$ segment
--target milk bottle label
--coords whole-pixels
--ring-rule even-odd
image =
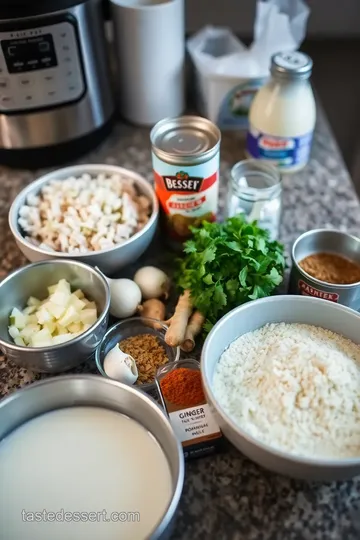
[[[247,137],[247,150],[252,158],[270,161],[276,166],[280,168],[282,167],[286,168],[307,163],[309,158],[311,147],[313,132],[308,133],[297,137],[282,137],[270,135],[260,131],[250,126]]]

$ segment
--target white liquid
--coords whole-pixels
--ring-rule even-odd
[[[267,155],[266,159],[285,172],[294,172],[303,168],[307,164],[311,142],[311,135],[314,129],[316,118],[316,106],[311,86],[308,80],[284,80],[273,78],[264,86],[260,89],[253,100],[249,115],[250,133],[263,135],[263,140],[272,137],[279,138],[288,148],[292,148],[296,139],[303,139],[301,145],[303,149],[307,146],[307,150],[299,154],[299,161],[295,163],[284,161],[270,156],[271,148],[266,145]],[[309,135],[309,143],[303,143]],[[250,157],[256,157],[249,151]],[[263,141],[260,146],[264,145]]]
[[[172,489],[171,473],[167,459],[157,441],[137,422],[119,413],[95,407],[76,407],[50,412],[34,419],[17,429],[0,443],[0,540],[139,540],[147,538],[164,514],[171,499]],[[73,521],[65,522],[61,513],[56,517],[61,521],[25,521],[33,514],[22,514],[23,509],[27,513],[43,512],[44,508],[48,512],[100,512],[101,516],[94,521],[74,521],[78,516],[74,515]],[[127,521],[110,521],[112,512],[139,512],[139,517],[129,517]],[[123,513],[119,519],[127,517]]]
[[[310,83],[307,80],[303,81],[286,81],[270,80],[270,82],[261,88],[254,98],[249,117],[250,123],[263,132],[271,135],[283,137],[298,137],[311,132],[314,128],[316,116],[316,108],[313,94]]]

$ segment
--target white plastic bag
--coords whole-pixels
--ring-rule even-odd
[[[303,0],[275,0],[263,1],[257,0],[254,28],[254,41],[248,49],[228,28],[207,26],[189,39],[187,43],[188,50],[194,64],[197,76],[198,101],[202,113],[224,129],[239,128],[244,130],[247,126],[247,115],[254,95],[258,89],[266,80],[269,74],[270,60],[272,55],[277,52],[294,50],[298,49],[305,36],[309,9]]]

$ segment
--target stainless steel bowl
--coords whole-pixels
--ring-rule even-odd
[[[106,355],[113,347],[122,340],[141,334],[150,334],[155,335],[163,346],[167,355],[169,362],[176,362],[180,357],[180,347],[170,347],[165,341],[165,337],[167,326],[154,319],[142,317],[133,317],[117,323],[108,329],[100,345],[97,349],[95,355],[95,359],[97,367],[102,376],[107,377],[103,366]],[[145,383],[140,385],[136,385],[135,387],[152,394],[157,395],[156,383],[154,379],[154,383]]]
[[[297,296],[274,296],[245,304],[233,310],[218,322],[207,337],[202,351],[201,362],[202,375],[205,392],[214,410],[217,421],[223,433],[234,445],[238,449],[250,459],[262,466],[275,472],[296,478],[313,481],[314,480],[328,481],[343,480],[360,474],[360,458],[323,460],[295,456],[275,449],[255,439],[244,430],[232,421],[219,403],[212,389],[212,382],[215,368],[223,351],[238,337],[259,328],[268,323],[284,322],[289,323],[304,323],[329,329],[359,343],[360,315],[349,308],[330,302],[309,297]],[[238,391],[241,392],[241,384]]]
[[[21,425],[35,417],[50,411],[67,407],[88,406],[104,408],[124,414],[135,420],[148,430],[160,444],[168,460],[173,482],[172,496],[167,509],[156,529],[148,535],[153,540],[164,540],[169,538],[182,491],[184,479],[184,460],[182,448],[176,437],[166,416],[156,402],[145,394],[130,387],[101,377],[88,375],[78,375],[76,376],[63,376],[46,380],[31,385],[14,393],[0,402],[0,441]],[[148,497],[156,497],[156,484]],[[99,456],[99,466],[101,466],[101,456]],[[148,458],[144,454],[143,459]]]
[[[318,253],[331,253],[342,256],[360,265],[360,239],[352,235],[338,230],[328,229],[315,229],[302,234],[295,242],[292,249],[292,262],[293,264],[290,277],[289,290],[290,294],[298,294],[320,298],[339,303],[348,306],[357,311],[360,311],[360,282],[349,284],[331,284],[315,278],[311,276],[302,269],[298,263],[306,257]]]
[[[84,362],[92,355],[104,336],[107,326],[110,301],[110,290],[107,282],[100,272],[85,264],[69,260],[44,261],[23,267],[13,272],[0,283],[0,348],[5,355],[16,364],[35,372],[58,373],[72,368]],[[15,307],[23,310],[29,297],[33,296],[42,299],[48,295],[47,287],[56,283],[62,278],[66,279],[74,289],[81,288],[88,299],[95,301],[98,311],[98,320],[87,331],[71,340],[62,344],[49,347],[25,347],[16,345],[8,333],[10,311]]]
[[[29,261],[34,262],[49,259],[61,259],[65,258],[79,261],[98,267],[106,274],[110,275],[129,264],[135,262],[149,246],[155,234],[158,220],[159,210],[157,198],[151,185],[145,178],[134,172],[117,166],[97,164],[98,165],[78,165],[57,170],[43,176],[30,184],[19,193],[13,202],[9,212],[9,226],[19,248]],[[134,179],[140,192],[150,199],[152,206],[152,214],[146,226],[123,243],[112,248],[85,254],[72,254],[60,252],[51,252],[36,246],[26,240],[18,222],[20,208],[25,204],[28,196],[38,194],[42,187],[52,180],[57,179],[65,179],[71,176],[78,176],[85,173],[96,175],[101,173],[110,174],[122,174]]]

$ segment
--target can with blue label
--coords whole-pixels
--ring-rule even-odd
[[[270,162],[283,172],[295,172],[303,168],[309,160],[316,117],[316,109],[314,97],[309,80],[312,69],[312,60],[305,54],[298,52],[277,53],[272,57],[271,70],[272,76],[267,84],[260,89],[253,100],[249,115],[249,127],[247,137],[247,153],[252,158]]]

